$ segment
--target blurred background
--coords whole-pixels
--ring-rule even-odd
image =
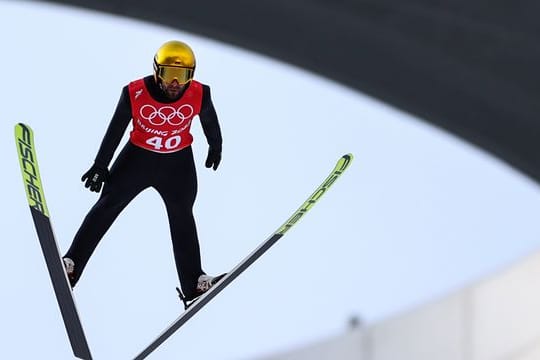
[[[73,358],[23,194],[12,133],[15,122],[26,122],[34,128],[43,181],[59,247],[65,251],[96,196],[83,188],[79,178],[91,165],[122,89],[127,82],[151,73],[153,54],[162,43],[174,38],[191,44],[197,57],[196,79],[211,86],[224,137],[223,163],[215,174],[203,167],[207,147],[200,126],[193,124],[194,148],[199,176],[199,194],[195,210],[206,272],[217,273],[231,269],[280,225],[308,196],[343,153],[353,152],[356,160],[327,196],[281,241],[152,355],[152,360],[195,356],[199,359],[537,359],[540,355],[539,271],[540,150],[538,112],[538,4],[528,1],[510,4],[503,1],[456,1],[446,4],[424,0],[407,1],[202,1],[2,1],[0,7],[2,48],[3,104],[0,115],[3,176],[1,224],[5,234],[0,264],[4,288],[2,302],[2,358]],[[131,358],[183,311],[174,289],[177,284],[164,207],[157,193],[150,190],[141,194],[121,215],[100,244],[74,294],[95,358]]]

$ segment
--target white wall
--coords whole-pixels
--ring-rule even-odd
[[[540,359],[540,254],[535,254],[509,269],[477,284],[466,288],[439,301],[429,304],[410,312],[365,328],[352,330],[347,333],[305,348],[267,358],[264,360],[328,360],[332,359],[349,360],[534,360]]]

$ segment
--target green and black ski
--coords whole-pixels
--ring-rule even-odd
[[[27,125],[18,123],[15,127],[15,136],[18,155],[28,202],[38,237],[53,286],[73,352],[76,357],[87,360],[92,359],[90,351],[75,304],[72,291],[63,264],[59,250],[52,228],[48,209],[46,203],[37,160],[32,129]]]
[[[207,292],[195,301],[173,322],[149,345],[138,355],[134,359],[139,360],[146,358],[149,355],[191,318],[219,293],[226,287],[259,258],[272,246],[309,211],[334,183],[349,166],[353,158],[352,154],[348,154],[341,157],[330,174],[307,200],[302,204],[298,210],[256,249]]]

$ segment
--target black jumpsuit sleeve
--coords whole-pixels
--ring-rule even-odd
[[[131,104],[127,85],[122,90],[121,95],[114,113],[95,159],[95,164],[102,167],[107,167],[111,161],[117,148],[132,117],[131,110]]]
[[[222,146],[222,136],[221,131],[216,112],[211,99],[210,87],[207,85],[203,85],[203,94],[202,101],[201,110],[199,115],[203,131],[206,137],[208,144],[211,148],[221,152]]]

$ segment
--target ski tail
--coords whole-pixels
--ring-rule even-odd
[[[140,353],[133,360],[140,360],[144,359],[154,351],[183,325],[207,304],[211,300],[248,268],[278,241],[313,207],[349,166],[353,159],[353,154],[345,154],[337,162],[333,170],[328,176],[306,201],[273,233],[250,254],[245,258],[231,271],[207,292],[198,299],[174,321],[151,343]]]
[[[50,220],[49,212],[46,202],[36,155],[33,132],[31,128],[27,125],[20,123],[15,126],[15,133],[16,145],[26,194],[33,220],[58,303],[74,355],[78,358],[88,360],[92,359],[90,351],[74,301],[72,292],[68,281]]]

